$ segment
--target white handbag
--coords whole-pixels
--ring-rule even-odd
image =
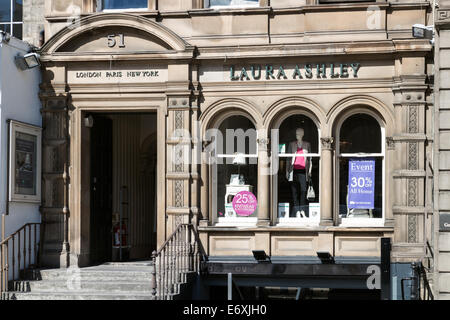
[[[315,198],[315,192],[312,185],[309,185],[307,192],[307,200],[309,201],[313,201]]]

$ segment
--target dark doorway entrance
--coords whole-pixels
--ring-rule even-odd
[[[90,265],[113,261],[119,261],[119,252],[120,244],[118,239],[122,239],[122,261],[131,260],[150,260],[151,252],[156,249],[157,158],[157,132],[156,113],[100,113],[94,112],[89,115],[85,114],[85,118],[92,117],[91,121],[86,122],[89,128],[90,144],[89,166],[90,170],[90,224],[89,228],[90,236]],[[122,190],[126,190],[126,201],[123,201],[124,194]],[[123,230],[122,236],[119,236],[118,230]]]
[[[91,188],[90,241],[91,264],[102,263],[111,259],[112,249],[112,238],[111,234],[112,224],[112,218],[111,214],[112,210],[112,160],[112,120],[106,117],[99,115],[93,115],[94,124],[91,130]]]

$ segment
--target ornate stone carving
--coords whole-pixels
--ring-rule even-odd
[[[415,105],[411,105],[409,108],[409,133],[417,133],[418,131],[418,107]]]
[[[414,214],[410,214],[412,215],[408,215],[408,237],[407,242],[410,243],[417,243],[417,216]]]
[[[391,150],[395,149],[395,139],[394,141],[393,137],[386,137],[386,143],[387,149]]]
[[[407,242],[410,243],[416,243],[417,241],[417,216],[415,215],[408,215],[407,224]],[[417,179],[411,177],[408,181],[408,206],[416,206],[417,204]]]
[[[257,139],[258,146],[259,150],[263,151],[267,151],[268,146],[269,142],[269,139],[265,138],[259,138],[261,139]]]
[[[325,137],[320,139],[321,140],[321,144],[323,149],[327,149],[329,150],[333,149],[334,140],[333,137]]]
[[[408,155],[408,169],[411,170],[417,170],[418,166],[418,144],[414,142],[410,143],[409,142]]]
[[[410,142],[408,145],[408,170],[418,170],[418,142]],[[417,242],[417,215],[408,215],[407,222],[407,243],[413,243]],[[409,106],[408,129],[408,133],[418,133],[418,107],[414,105]],[[417,206],[417,180],[414,178],[410,178],[408,181],[408,206]]]
[[[178,214],[174,216],[174,230],[181,224],[183,223],[183,216]]]
[[[179,145],[179,144],[175,146],[173,150],[174,150],[175,166],[175,172],[182,172],[183,170],[183,145]]]
[[[446,9],[441,9],[437,11],[437,19],[438,21],[442,21],[449,20],[450,18],[450,10]]]
[[[183,111],[181,111],[177,110],[176,112],[175,110],[175,129],[182,129],[183,127]]]
[[[175,207],[182,207],[183,205],[183,181],[181,180],[176,180],[175,183],[174,193],[175,201]]]

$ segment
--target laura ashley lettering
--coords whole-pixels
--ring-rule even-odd
[[[287,68],[282,65],[278,67],[271,64],[267,64],[263,67],[259,65],[244,66],[241,68],[237,68],[233,65],[230,66],[230,81],[242,81],[259,80],[263,79],[268,80],[277,80],[290,79],[294,80],[299,79],[326,79],[349,78],[357,78],[360,67],[360,63],[330,63],[332,64],[320,63],[313,64],[311,63],[307,63],[303,65],[298,64]]]

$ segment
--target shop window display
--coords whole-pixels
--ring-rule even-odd
[[[316,125],[309,117],[302,115],[294,115],[283,121],[279,129],[279,144],[277,185],[277,189],[274,193],[275,201],[278,205],[277,210],[278,223],[307,222],[320,222],[319,185],[319,162],[320,158],[319,149],[319,133]]]
[[[344,121],[340,129],[339,135],[338,156],[339,180],[339,215],[343,223],[357,222],[366,219],[383,218],[383,177],[384,165],[383,130],[376,119],[369,115],[360,113],[351,116]]]
[[[236,211],[233,205],[233,200],[239,192],[251,192],[256,198],[257,194],[257,178],[258,174],[257,161],[257,146],[256,142],[257,136],[255,128],[252,122],[244,116],[236,115],[225,119],[220,125],[218,129],[218,134],[222,137],[216,137],[217,147],[211,159],[213,203],[213,210],[216,214],[216,221],[220,224],[232,224],[236,223],[241,224],[255,224],[257,220],[257,206],[255,211],[250,214]]]

